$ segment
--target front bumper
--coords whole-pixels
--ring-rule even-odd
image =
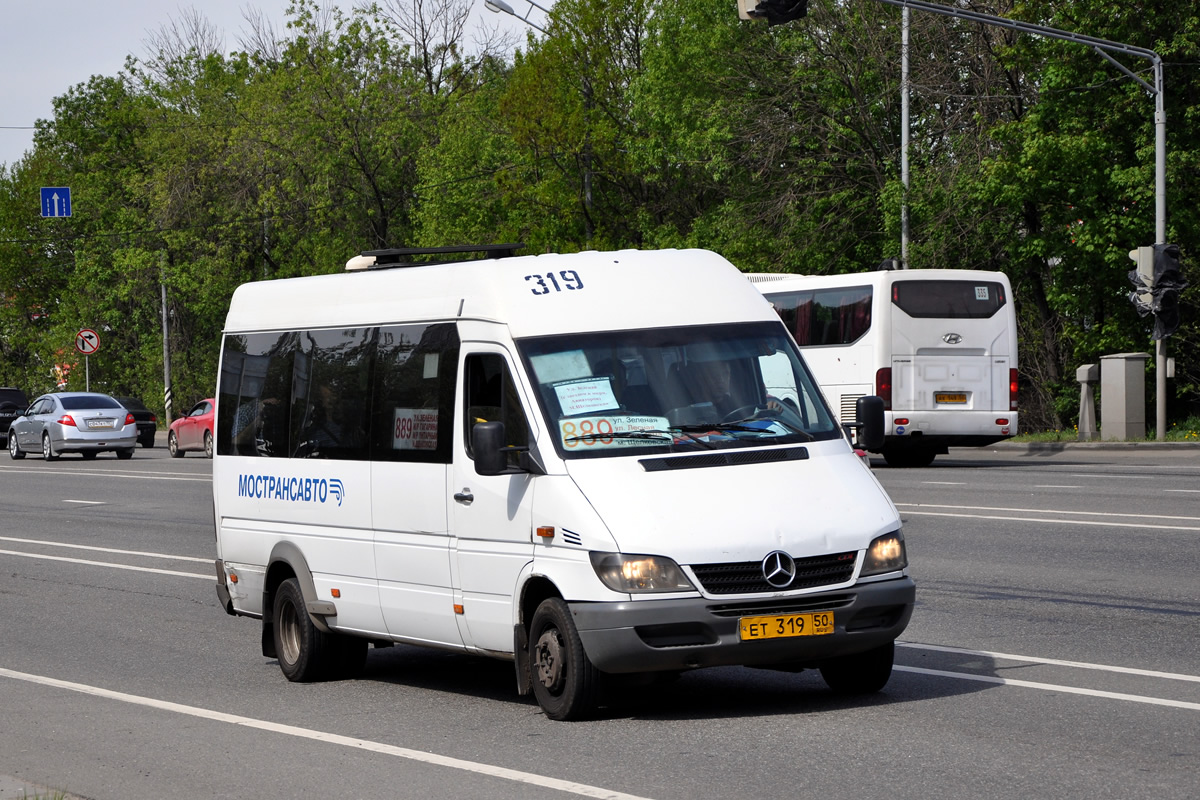
[[[891,580],[859,584],[843,590],[783,598],[729,602],[700,598],[569,604],[583,647],[594,665],[604,672],[619,673],[689,670],[701,667],[729,665],[799,667],[812,667],[829,658],[866,651],[895,640],[907,626],[915,600],[915,583],[906,576]],[[742,642],[739,637],[740,617],[812,612],[833,610],[835,633]]]

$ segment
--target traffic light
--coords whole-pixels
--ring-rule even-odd
[[[1174,333],[1180,324],[1179,307],[1179,292],[1188,285],[1183,279],[1180,268],[1180,248],[1174,244],[1154,244],[1153,249],[1153,294],[1152,310],[1155,316],[1155,326],[1152,336],[1153,340],[1160,340]]]
[[[1154,248],[1150,246],[1143,246],[1129,252],[1129,256],[1136,264],[1136,269],[1129,272],[1127,276],[1136,289],[1128,296],[1142,317],[1152,313],[1152,291],[1154,284]]]
[[[739,0],[739,9],[745,17],[752,19],[766,19],[769,26],[790,22],[805,17],[807,13],[808,0],[750,0]]]

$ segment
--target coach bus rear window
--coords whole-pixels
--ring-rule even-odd
[[[892,303],[911,317],[957,319],[990,318],[1006,303],[1005,289],[999,282],[979,281],[944,281],[911,280],[894,282],[892,286]]]

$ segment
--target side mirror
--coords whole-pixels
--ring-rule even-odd
[[[882,398],[875,396],[865,396],[857,399],[856,408],[857,445],[863,449],[870,451],[877,451],[882,448],[884,440],[884,404]]]
[[[504,451],[505,428],[503,422],[491,421],[474,424],[471,431],[471,440],[476,473],[482,475],[498,475],[507,471],[507,461]]]

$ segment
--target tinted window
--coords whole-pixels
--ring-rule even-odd
[[[289,456],[288,430],[291,405],[293,360],[298,346],[298,333],[270,333],[226,336],[219,389],[219,403],[223,410],[218,421],[217,439],[219,454],[273,457]]]
[[[916,318],[987,318],[993,316],[1006,302],[1003,285],[997,282],[983,281],[933,281],[916,280],[894,282],[892,289],[892,302],[909,316]]]
[[[218,454],[269,457],[394,460],[449,463],[453,428],[445,422],[452,417],[458,338],[453,324],[319,330],[226,336],[219,390],[220,414],[217,421]]]
[[[872,288],[868,286],[847,287],[772,294],[767,297],[800,346],[811,346],[848,344],[860,339],[871,327]]]
[[[121,408],[120,404],[111,397],[96,395],[88,395],[84,396],[70,396],[60,398],[62,406],[65,410],[113,409]]]
[[[388,326],[379,329],[373,390],[371,460],[450,463],[453,426],[454,391],[460,341],[454,324],[429,325]]]

